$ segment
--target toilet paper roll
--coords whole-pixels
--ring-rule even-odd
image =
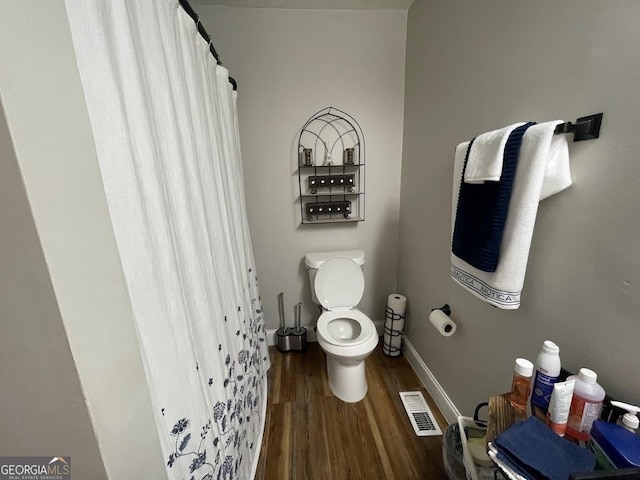
[[[387,305],[395,314],[403,316],[405,315],[406,307],[406,302],[407,300],[405,296],[398,294],[392,294],[388,296]]]
[[[406,297],[399,294],[392,294],[388,296],[387,305],[385,309],[385,323],[383,339],[383,351],[386,355],[393,356],[400,356],[402,349],[402,341],[404,329],[406,305]]]
[[[454,334],[457,328],[456,324],[452,321],[450,317],[445,314],[441,309],[435,309],[430,312],[429,320],[433,326],[437,329],[440,334],[446,337],[448,337]]]

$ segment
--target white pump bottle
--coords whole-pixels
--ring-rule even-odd
[[[627,411],[623,417],[617,423],[622,426],[626,429],[635,434],[640,424],[637,414],[640,413],[640,407],[634,406],[623,402],[615,401],[611,401],[611,404],[614,406]]]

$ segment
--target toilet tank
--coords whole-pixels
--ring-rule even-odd
[[[308,271],[313,302],[319,305],[314,286],[315,276],[319,267],[327,260],[334,257],[346,257],[352,260],[359,266],[363,265],[366,260],[364,250],[345,250],[343,251],[322,252],[308,253],[305,257],[305,264]]]

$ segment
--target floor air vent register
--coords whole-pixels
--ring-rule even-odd
[[[420,391],[412,391],[410,392],[399,392],[401,399],[411,423],[417,436],[427,436],[442,435],[442,432],[436,421],[432,412],[426,402],[423,395]]]

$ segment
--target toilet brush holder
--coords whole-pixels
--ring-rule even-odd
[[[276,332],[276,344],[279,351],[283,352],[287,352],[291,350],[291,343],[292,333],[290,328],[286,327],[286,323],[284,309],[284,299],[283,301],[284,294],[282,291],[278,296],[278,301],[280,324],[280,328]]]
[[[307,343],[307,335],[306,328],[303,327],[298,331],[294,329],[291,333],[290,337],[290,351],[302,351],[306,349]]]
[[[301,326],[301,308],[302,304],[300,302],[296,305],[295,314],[295,328],[291,331],[290,340],[290,349],[293,351],[302,351],[306,349],[307,343],[307,335],[306,328]]]
[[[276,332],[277,342],[277,346],[278,350],[282,352],[286,352],[291,351],[292,347],[292,342],[293,336],[290,328],[285,328],[283,329],[278,329]]]

